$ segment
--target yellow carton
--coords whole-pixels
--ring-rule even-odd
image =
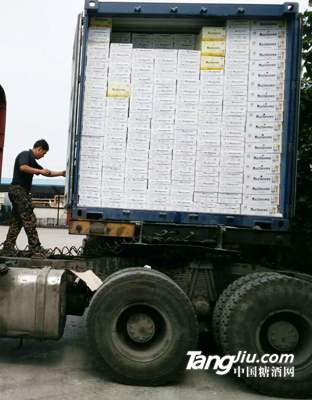
[[[226,37],[226,28],[224,27],[203,27],[200,32],[199,37],[200,40],[203,41],[216,41],[221,40],[219,41],[224,41]]]
[[[224,57],[212,56],[201,56],[201,70],[223,70],[224,68]]]
[[[130,83],[108,83],[108,88],[107,97],[122,97],[129,98],[130,96]]]
[[[201,41],[198,46],[198,50],[200,50],[202,56],[225,56],[225,52],[226,46],[225,41]]]
[[[112,18],[97,17],[93,17],[91,18],[90,19],[90,26],[97,27],[102,27],[111,28],[112,26]]]

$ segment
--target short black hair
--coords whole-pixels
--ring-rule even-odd
[[[38,140],[37,140],[34,145],[33,148],[37,148],[40,147],[44,150],[49,151],[49,145],[46,140],[42,139]]]

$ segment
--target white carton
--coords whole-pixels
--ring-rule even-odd
[[[234,105],[224,105],[223,108],[223,115],[228,116],[242,116],[246,115],[247,109],[247,104],[246,106]]]
[[[248,80],[248,76],[231,76],[225,75],[225,77],[224,84],[230,86],[247,86]]]
[[[224,156],[226,157],[221,156],[220,159],[220,166],[225,167],[243,167],[244,163],[244,158],[240,156],[235,156],[237,157],[231,156]]]
[[[203,136],[199,135],[197,139],[197,146],[198,150],[202,149],[202,150],[213,147],[220,147],[221,145],[220,139],[218,138],[213,139],[206,136],[207,135]]]
[[[272,112],[263,112],[259,111],[261,112],[247,112],[247,120],[253,122],[258,122],[258,121],[262,122],[266,122],[266,121],[270,122],[274,122],[283,121],[283,113],[282,111]]]
[[[206,168],[214,167],[218,167],[220,163],[220,157],[218,156],[212,156],[204,159],[198,160],[196,160],[196,168],[201,167],[208,167]]]
[[[246,143],[245,152],[248,153],[262,153],[260,154],[267,153],[281,153],[282,149],[280,144],[276,143],[268,142],[264,143]]]
[[[135,83],[131,88],[131,99],[133,94],[137,96],[138,98],[140,95],[144,95],[146,93],[153,93],[153,84],[151,83],[143,83],[137,82],[139,83]]]
[[[248,56],[249,54],[249,45],[239,45],[239,46],[232,44],[226,46],[226,53],[227,55],[240,56]]]
[[[238,56],[226,55],[225,60],[225,69],[226,71],[228,67],[233,68],[238,68],[238,67],[246,70],[247,72],[249,69],[249,56]]]
[[[225,147],[240,147],[244,148],[245,144],[244,145],[245,139],[245,138],[240,136],[236,137],[225,136],[221,136],[221,145]]]
[[[272,70],[280,70],[284,71],[285,69],[285,60],[278,60],[280,59],[272,60],[267,60],[263,59],[265,60],[252,61],[250,62],[249,67],[250,71]]]
[[[132,92],[131,95],[131,103],[152,103],[153,101],[153,93],[139,92]]]
[[[281,155],[279,153],[273,154],[275,153],[264,153],[260,154],[254,153],[247,153],[249,154],[245,154],[245,164],[263,163],[270,164],[274,163],[272,164],[280,163],[281,159]]]
[[[215,182],[216,183],[204,184],[199,184],[195,185],[194,191],[197,192],[211,192],[213,193],[218,192],[219,188],[219,184]]]
[[[251,50],[265,50],[267,49],[272,50],[270,49],[285,50],[286,48],[286,39],[284,38],[277,38],[279,37],[271,38],[266,38],[256,37],[258,38],[251,37],[250,46]]]
[[[244,177],[243,173],[239,172],[220,172],[220,173],[219,177],[220,181],[226,182],[230,181],[234,182],[238,182],[242,183],[243,181],[243,177]]]
[[[218,196],[218,203],[229,204],[234,204],[238,205],[242,203],[242,195],[240,192],[239,194],[235,193],[219,193]]]
[[[106,176],[102,179],[102,188],[108,187],[115,188],[123,188],[124,186],[124,179],[123,177],[113,176],[108,176],[104,175]]]
[[[126,178],[124,184],[125,182],[125,191],[129,190],[138,189],[147,189],[147,179],[141,178]]]
[[[247,70],[245,66],[242,67],[240,66],[227,66],[225,70],[225,76],[230,77],[235,77],[233,78],[240,77],[247,77],[248,75],[248,68]]]
[[[205,83],[206,85],[210,84],[215,86],[219,86],[224,84],[224,74],[222,70],[221,72],[223,73],[218,75],[214,74],[211,74],[211,72],[219,72],[219,71],[201,70],[200,75],[200,80],[201,84]]]
[[[248,121],[246,125],[246,132],[249,133],[278,133],[282,133],[283,124],[281,123],[274,123],[268,122],[270,123],[260,122],[252,122]]]
[[[283,136],[279,133],[273,132],[275,133],[247,133],[246,136],[246,142],[273,142],[277,143],[281,145],[282,137]]]
[[[285,50],[273,49],[265,49],[261,50],[261,49],[252,48],[250,52],[250,60],[252,61],[256,60],[260,61],[265,60],[285,60],[286,56],[286,52]]]
[[[234,34],[230,34],[232,35],[227,35],[226,42],[227,45],[249,45],[250,37],[250,35],[248,34],[243,35],[243,34],[236,35]]]
[[[206,85],[205,83],[201,85],[200,90],[201,94],[211,96],[223,96],[223,86],[212,86],[209,84]]]
[[[217,210],[218,210],[217,212],[221,214],[232,214],[236,215],[241,214],[241,207],[236,205],[234,206],[236,207],[231,207],[231,204],[229,204],[223,205],[219,204]]]
[[[148,190],[147,192],[147,188],[130,188],[126,187],[124,193],[124,197],[127,198],[128,194],[130,197],[135,196],[141,194],[146,195],[147,197]]]
[[[281,216],[281,214],[279,214],[278,207],[276,206],[268,206],[262,205],[264,206],[258,205],[245,205],[245,204],[241,206],[241,212],[242,214],[251,215],[265,215],[270,216],[268,215],[275,216]]]
[[[80,159],[84,159],[87,160],[92,158],[94,159],[101,160],[102,158],[102,152],[100,152],[92,150],[86,150],[82,147],[80,151]]]
[[[248,163],[244,165],[244,170],[245,174],[253,174],[257,173],[262,174],[280,174],[280,162],[273,162],[269,163],[266,162],[262,163]]]
[[[209,159],[208,160],[212,157],[215,157],[220,155],[220,147],[211,147],[205,150],[201,150],[202,146],[197,152],[197,161],[205,160]]]
[[[279,29],[285,29],[286,25],[286,21],[284,20],[254,20],[256,21],[251,21],[251,28],[252,30],[256,30]]]
[[[223,115],[222,120],[222,124],[226,125],[230,127],[239,127],[244,128],[245,126],[246,117],[244,116],[231,116]]]
[[[244,96],[247,100],[248,87],[243,85],[239,86],[225,85],[224,88],[224,98],[226,98],[229,100],[228,96],[238,96],[242,97]]]
[[[271,183],[275,184],[279,184],[280,182],[280,175],[278,174],[266,174],[256,173],[252,174],[248,173],[245,173],[244,178],[244,183],[249,184],[259,184],[266,185]]]
[[[243,195],[243,203],[249,205],[278,205],[279,203],[279,195],[272,195],[268,194],[270,195]]]
[[[270,91],[262,90],[256,91],[250,90],[248,93],[248,99],[249,101],[260,102],[278,102],[283,101],[284,97],[284,91],[282,90],[268,90]]]
[[[250,35],[250,26],[246,26],[242,25],[241,26],[237,25],[238,26],[231,26],[227,25],[227,38],[231,37],[233,34],[233,36],[240,35]],[[244,22],[246,22],[245,20]]]
[[[244,184],[243,189],[243,194],[258,194],[265,195],[269,194],[271,195],[275,194],[279,194],[280,189],[279,184],[270,184],[266,185],[252,184]]]
[[[253,112],[265,111],[266,112],[274,112],[278,111],[282,112],[283,110],[283,102],[279,102],[275,101],[277,102],[248,102],[248,111]]]
[[[250,71],[249,74],[249,82],[254,81],[258,81],[264,79],[278,81],[284,81],[285,79],[285,74],[284,70],[279,70],[275,69],[277,70],[270,70]]]
[[[200,105],[215,106],[221,106],[222,104],[222,96],[212,96],[201,93],[200,95],[199,102]]]

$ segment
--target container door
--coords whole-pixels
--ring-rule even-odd
[[[82,24],[83,18],[81,12],[78,16],[77,25],[75,35],[73,50],[72,76],[71,81],[70,111],[69,118],[69,127],[68,134],[67,155],[66,174],[65,189],[65,206],[70,208],[72,200],[72,193],[75,162],[75,146],[77,123],[77,118],[79,86],[79,80],[81,60],[81,54]]]

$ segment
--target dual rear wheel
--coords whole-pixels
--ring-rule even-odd
[[[227,288],[218,300],[215,310],[213,329],[216,341],[226,355],[236,355],[240,352],[250,356],[251,362],[244,361],[234,367],[240,367],[244,370],[243,379],[255,389],[264,394],[271,396],[287,398],[311,398],[312,390],[312,285],[304,281],[275,273],[261,273],[259,274],[252,274],[239,279]],[[281,355],[294,356],[293,362],[289,363],[290,357],[281,359]],[[253,371],[253,377],[247,376],[247,371]]]

